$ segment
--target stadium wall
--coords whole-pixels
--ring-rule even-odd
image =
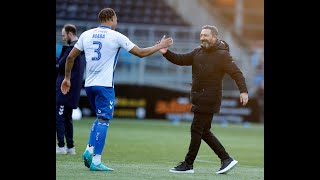
[[[116,99],[115,104],[114,117],[121,118],[144,119],[176,120],[191,121],[194,115],[190,112],[191,104],[189,101],[189,93],[161,88],[152,86],[138,85],[115,85]],[[213,121],[216,122],[229,122],[233,123],[252,122],[261,122],[259,114],[259,107],[256,99],[252,97],[246,106],[241,106],[239,102],[239,97],[229,96],[223,96],[221,109],[219,114],[215,114]],[[95,113],[91,111],[89,102],[85,94],[83,94],[80,99],[79,108],[81,109],[83,116],[95,116]]]

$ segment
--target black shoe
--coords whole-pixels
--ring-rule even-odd
[[[216,172],[216,174],[224,174],[226,173],[234,167],[235,167],[235,165],[239,162],[237,161],[230,157],[230,158],[227,159],[223,161],[221,161],[221,169],[220,167],[219,171]]]
[[[168,171],[175,173],[194,173],[193,166],[194,165],[188,165],[184,160],[183,162],[179,162],[177,166],[173,168],[172,168]]]

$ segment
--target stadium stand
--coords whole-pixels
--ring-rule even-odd
[[[205,5],[210,13],[217,16],[232,28],[236,34],[247,41],[251,41],[252,42],[264,40],[264,0],[197,0],[201,3]]]
[[[189,24],[182,19],[171,7],[161,0],[157,1],[143,0],[137,0],[133,2],[132,0],[56,0],[56,18],[59,19],[69,20],[92,21],[96,21],[97,17],[97,12],[103,7],[112,7],[117,13],[118,18],[120,23],[152,24],[156,24],[184,26],[189,26]]]
[[[72,23],[77,26],[79,35],[84,31],[98,25],[97,18],[97,12],[104,7],[112,7],[116,12],[118,16],[118,22],[117,31],[124,34],[141,47],[152,45],[165,34],[174,38],[174,44],[170,48],[177,52],[187,52],[199,45],[199,34],[201,26],[193,24],[190,14],[195,14],[202,15],[206,13],[210,14],[210,10],[204,5],[202,0],[195,1],[187,0],[182,0],[181,3],[188,9],[178,10],[183,8],[178,0],[173,1],[167,0],[90,0],[56,0],[56,40],[57,46],[63,44],[60,30],[65,23]],[[173,89],[186,92],[190,91],[191,73],[191,67],[186,67],[176,66],[167,61],[158,53],[151,56],[140,59],[135,57],[129,53],[124,51],[120,51],[115,77],[118,84],[135,84],[157,86]],[[249,84],[254,83],[254,78],[251,78],[252,74],[251,62],[250,53],[246,50],[245,43],[228,28],[221,28],[223,38],[230,42],[231,52],[235,57],[240,58],[236,61],[244,71]],[[232,93],[236,88],[235,84],[226,77],[226,82],[224,83],[225,89]],[[212,14],[206,18],[213,19],[213,16],[219,19],[225,14],[219,16]],[[197,3],[202,9],[196,9],[195,4],[191,3]],[[217,25],[223,27],[226,24],[222,23]],[[219,6],[213,3],[209,6]]]

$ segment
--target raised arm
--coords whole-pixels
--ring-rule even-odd
[[[163,48],[166,48],[173,44],[173,40],[170,36],[170,38],[163,39],[159,42],[161,43],[157,43],[154,45],[149,47],[143,48],[141,48],[136,45],[129,51],[132,54],[137,56],[141,58],[144,57],[151,55]]]
[[[192,65],[193,61],[194,54],[197,50],[198,49],[194,49],[194,50],[188,53],[178,54],[171,51],[170,50],[166,50],[166,51],[163,55],[167,60],[174,64],[182,66],[188,66]],[[161,51],[160,51],[161,53],[163,52]]]

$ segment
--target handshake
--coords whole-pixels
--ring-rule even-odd
[[[156,42],[156,46],[159,46],[160,50],[159,48],[159,52],[161,52],[163,54],[167,52],[169,45],[170,47],[173,43],[173,41],[172,37],[166,38],[166,36],[164,35],[161,40],[160,40]]]

